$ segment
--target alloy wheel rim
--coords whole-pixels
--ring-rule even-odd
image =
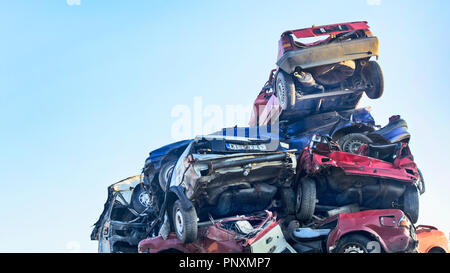
[[[357,140],[353,140],[345,145],[345,151],[347,151],[351,153],[356,153],[356,152],[361,146],[365,144],[364,142]]]
[[[145,192],[141,192],[139,195],[139,201],[143,206],[148,207],[150,206],[150,198],[149,194]]]
[[[281,82],[282,81],[279,81],[277,91],[278,99],[282,108],[285,108],[286,106],[286,94],[284,86]]]
[[[183,218],[180,209],[177,209],[175,215],[175,220],[176,232],[180,235],[184,234],[183,233]]]
[[[344,247],[344,253],[366,253],[366,252],[363,248],[358,245],[354,244],[350,244],[352,245],[348,245],[345,249]]]

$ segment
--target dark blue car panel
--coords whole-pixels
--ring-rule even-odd
[[[318,134],[332,138],[336,138],[351,132],[369,132],[374,131],[375,125],[375,120],[366,108],[337,112],[336,111],[309,116],[286,126],[281,130],[280,139],[290,144],[290,148],[299,150],[299,152],[310,143],[313,134]]]
[[[343,111],[352,110],[356,108],[362,98],[363,92],[356,92],[351,94],[335,96],[324,98],[301,100],[297,100],[293,110],[288,111],[284,111],[281,113],[280,120],[285,120],[292,121],[293,119],[302,118],[312,115],[322,113],[326,113],[332,111]]]
[[[410,138],[410,134],[406,129],[405,127],[398,127],[386,132],[386,133],[380,135],[384,138],[389,142],[392,143],[401,141],[406,140]]]
[[[175,156],[179,156],[184,150],[193,140],[192,139],[188,140],[184,140],[169,144],[152,151],[150,153],[145,162],[144,172],[149,179],[153,179],[153,176],[158,172],[161,167],[161,164],[165,157],[170,154],[174,154]]]
[[[252,138],[270,140],[278,140],[289,144],[289,149],[296,149],[299,154],[310,142],[313,135],[318,134],[332,138],[336,140],[346,134],[358,132],[366,134],[376,143],[391,143],[408,139],[410,135],[407,129],[406,122],[398,116],[394,119],[390,120],[389,124],[381,129],[376,130],[375,121],[367,108],[342,111],[339,112],[335,111],[309,116],[288,124],[284,124],[277,130],[269,125],[256,127],[239,127],[225,128],[210,135]],[[154,175],[160,170],[161,164],[169,154],[178,157],[193,140],[191,139],[176,142],[162,147],[151,152],[146,161],[144,172],[148,179],[153,179]]]

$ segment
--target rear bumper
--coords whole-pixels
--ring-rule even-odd
[[[290,74],[294,72],[295,68],[298,66],[304,69],[330,64],[337,63],[348,60],[353,60],[367,58],[373,56],[378,56],[379,50],[379,42],[377,37],[368,37],[359,39],[339,42],[316,46],[309,47],[302,49],[287,52],[277,61],[277,65],[283,70]]]
[[[295,174],[296,164],[295,149],[282,152],[270,152],[257,154],[255,153],[243,153],[236,155],[205,155],[195,154],[191,163],[187,157],[183,169],[180,173],[184,175],[183,182],[186,186],[186,196],[190,199],[195,199],[203,194],[204,190],[208,192],[208,203],[215,204],[219,192],[223,192],[228,186],[235,186],[239,184],[249,183],[251,184],[265,181],[269,179],[277,179],[283,177],[289,178]]]
[[[304,152],[304,158],[300,158],[307,173],[319,173],[321,170],[336,167],[334,168],[339,168],[347,175],[372,177],[396,180],[401,182],[410,183],[415,183],[417,179],[417,175],[414,175],[407,172],[406,168],[400,168],[396,167],[391,163],[373,158],[353,154],[339,151],[336,151],[326,156],[315,153],[309,154]]]

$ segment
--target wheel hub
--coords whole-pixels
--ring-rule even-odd
[[[138,198],[140,203],[144,206],[147,207],[149,207],[151,202],[149,194],[147,192],[144,192],[140,193]]]
[[[354,140],[352,141],[351,141],[345,145],[345,149],[344,150],[349,152],[352,153],[356,153],[356,152],[361,146],[365,144],[364,142],[358,140]]]
[[[363,250],[360,246],[356,245],[351,245],[347,246],[344,250],[344,253],[365,253],[364,248]]]
[[[180,210],[181,209],[177,209],[176,211],[175,218],[175,225],[176,231],[180,236],[183,232],[183,219],[182,214]]]
[[[277,93],[280,104],[280,105],[284,108],[286,104],[286,97],[284,85],[280,82],[278,84]]]

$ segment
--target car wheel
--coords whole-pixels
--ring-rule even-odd
[[[364,77],[370,86],[370,87],[365,90],[366,95],[371,99],[377,99],[381,97],[383,93],[384,89],[384,80],[381,68],[377,62],[373,61],[369,61],[362,71]]]
[[[300,180],[297,187],[296,210],[296,216],[299,221],[304,222],[311,220],[315,210],[316,200],[316,185],[314,180],[310,178],[304,178]]]
[[[340,239],[335,252],[340,253],[381,253],[381,249],[380,244],[376,241],[374,241],[367,237],[363,235],[357,234],[351,234],[344,237]]]
[[[419,215],[419,194],[417,188],[413,186],[408,186],[410,187],[407,187],[403,195],[403,210],[408,216],[413,224],[417,223]]]
[[[170,178],[173,171],[177,162],[177,159],[172,159],[170,160],[165,162],[160,169],[160,171],[158,177],[159,183],[162,190],[165,191],[166,189],[167,183],[169,182],[169,178]]]
[[[434,247],[427,252],[428,253],[446,253],[446,252],[443,248],[439,247]]]
[[[289,215],[294,215],[296,211],[295,205],[296,199],[295,193],[292,188],[281,188],[279,191],[280,196],[281,206],[283,209],[284,214]]]
[[[147,208],[151,206],[151,197],[147,191],[145,190],[143,185],[139,184],[134,188],[131,200],[131,204],[133,209],[140,214],[140,213],[144,212]]]
[[[419,193],[421,196],[424,192],[425,194],[425,182],[421,171],[420,170],[419,168],[418,170],[419,174],[419,178],[420,180],[418,184]]]
[[[294,83],[292,79],[292,76],[281,70],[278,71],[275,84],[275,93],[279,101],[282,110],[289,110],[293,108],[295,104],[295,87]]]
[[[350,153],[356,153],[356,152],[362,145],[372,143],[371,139],[365,135],[360,133],[351,133],[353,134],[349,134],[342,137],[338,140],[338,144],[340,145],[342,151]]]
[[[197,222],[197,216],[195,208],[193,207],[186,211],[181,205],[181,203],[178,199],[173,205],[172,219],[173,227],[178,239],[183,243],[190,243],[196,240],[198,227]]]

